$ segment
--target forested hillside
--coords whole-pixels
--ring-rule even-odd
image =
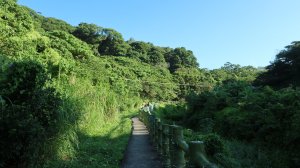
[[[177,104],[168,104],[164,107],[160,108],[157,114],[167,122],[182,125],[186,128],[186,136],[194,140],[203,140],[205,143],[206,152],[212,160],[221,167],[272,167],[277,168],[300,167],[300,92],[299,88],[300,60],[300,42],[294,42],[276,55],[276,59],[262,71],[249,67],[240,68],[239,66],[227,64],[220,69],[210,71],[211,75],[219,81],[215,84],[210,85],[209,89],[191,93],[186,96],[185,102]]]
[[[26,7],[18,5],[16,0],[0,0],[0,152],[0,167],[119,167],[131,132],[131,124],[130,117],[136,115],[143,102],[173,102],[160,107],[157,113],[167,121],[177,123],[199,133],[199,137],[190,137],[206,141],[208,145],[207,154],[223,167],[300,167],[300,94],[299,90],[300,58],[300,42],[294,42],[279,53],[274,61],[263,70],[248,66],[244,67],[226,62],[220,69],[210,70],[200,68],[193,52],[183,47],[173,48],[157,46],[151,43],[131,39],[127,41],[116,30],[89,23],[83,23],[73,26],[59,19],[46,17]]]

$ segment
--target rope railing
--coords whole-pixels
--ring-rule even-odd
[[[217,166],[209,161],[206,156],[203,141],[190,141],[188,142],[184,140],[183,131],[182,127],[174,124],[172,125],[167,124],[163,124],[159,118],[149,112],[150,111],[141,110],[139,116],[139,117],[145,124],[149,131],[150,136],[157,151],[160,156],[162,156],[163,162],[164,167],[169,168],[183,168],[188,167],[211,168],[217,168]]]

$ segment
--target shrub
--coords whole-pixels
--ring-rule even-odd
[[[2,97],[0,121],[0,130],[1,134],[0,143],[0,148],[1,152],[0,159],[0,166],[5,166],[17,164],[22,167],[25,167],[30,164],[38,164],[34,162],[42,161],[47,156],[40,155],[47,140],[54,136],[57,131],[57,124],[59,109],[62,100],[58,96],[53,88],[45,87],[47,79],[46,70],[39,64],[32,61],[25,61],[23,62],[16,62],[12,64],[4,71],[4,75],[0,82],[0,96]]]
[[[225,147],[223,141],[219,135],[212,133],[211,134],[207,134],[203,136],[203,138],[205,146],[205,150],[207,154],[207,155],[212,156],[213,156],[218,153],[225,153],[226,151],[225,152]]]

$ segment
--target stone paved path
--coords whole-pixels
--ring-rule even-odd
[[[124,168],[161,168],[163,167],[161,161],[158,156],[151,143],[149,133],[147,129],[143,123],[137,118],[132,118],[133,124],[133,132],[128,144],[127,149],[124,160],[121,167]]]

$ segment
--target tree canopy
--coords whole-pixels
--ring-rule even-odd
[[[98,44],[101,40],[101,36],[103,28],[94,24],[82,23],[80,23],[75,29],[72,34],[83,41],[84,41],[89,44]]]
[[[299,76],[300,72],[300,43],[299,41],[295,41],[290,45],[286,46],[284,50],[277,54],[275,60],[268,66],[266,68],[267,71],[263,73],[258,77],[257,82],[259,84],[274,86],[274,87],[279,88],[286,87],[290,85],[299,86],[300,86],[300,80]]]

